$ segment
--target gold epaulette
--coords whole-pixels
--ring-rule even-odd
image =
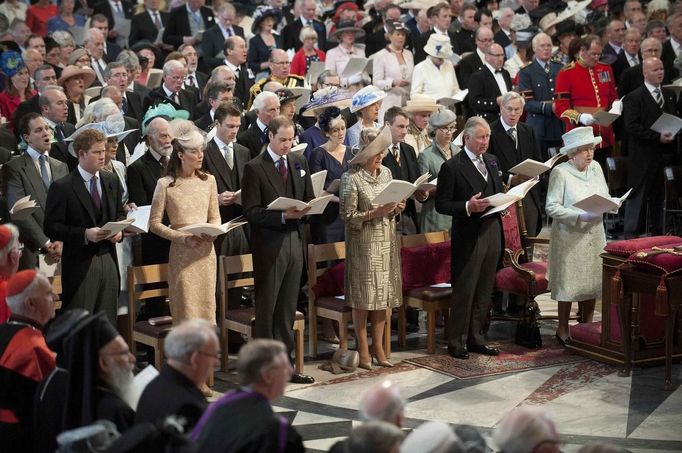
[[[561,118],[567,118],[573,125],[577,125],[579,121],[580,113],[580,112],[571,109],[567,109],[561,114]]]
[[[574,67],[575,67],[575,61],[574,61],[572,62],[571,62],[562,68],[561,71],[563,71],[571,69]]]

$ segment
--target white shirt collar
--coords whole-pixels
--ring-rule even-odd
[[[468,149],[465,145],[464,147],[464,150],[469,158],[471,159],[469,160],[477,160],[477,158],[476,154],[475,154],[469,150]]]
[[[48,157],[49,157],[49,150],[44,153],[42,153],[42,154],[30,146],[28,146],[26,151],[29,156],[34,160],[38,160],[40,156],[44,155]]]
[[[156,161],[159,162],[162,156],[161,154],[155,151],[150,147],[148,148],[150,152]]]
[[[218,149],[222,151],[225,146],[228,146],[228,148],[232,148],[232,143],[226,143],[222,141],[222,140],[218,138],[217,133],[214,137],[214,141],[218,147]]]
[[[447,30],[443,31],[439,30],[438,28],[434,26],[433,29],[434,33],[442,35],[446,35],[447,37],[448,33]]]
[[[228,68],[232,70],[232,71],[236,76],[236,71],[241,68],[238,66],[233,64],[227,60],[227,58],[226,57],[224,61],[226,66],[228,66]]]
[[[263,133],[267,127],[263,122],[262,123],[258,117],[256,120],[256,123],[259,129],[260,129]]]
[[[506,131],[507,131],[513,127],[509,125],[508,125],[500,115],[500,121],[502,125],[505,130]],[[518,123],[516,126],[512,126],[516,129],[518,129]]]
[[[484,66],[487,67],[490,72],[495,76],[496,76],[496,72],[495,68],[492,67],[488,62],[484,62]]]
[[[167,96],[172,98],[174,96],[174,92],[170,91],[165,85],[166,84],[162,84],[162,87],[166,95]]]
[[[82,168],[79,163],[77,167],[79,172],[81,176],[85,182],[89,182],[93,177],[99,177],[99,171],[97,171],[94,175],[88,172]]]
[[[57,123],[44,116],[43,117],[47,123],[51,128],[55,128],[57,124]]]
[[[609,43],[616,52],[616,54],[620,53],[621,48],[622,50],[622,45],[619,45],[612,42],[609,42]]]
[[[267,148],[267,152],[268,152],[271,158],[275,163],[280,160],[280,158],[284,157],[285,166],[288,166],[287,163],[286,155],[282,156],[280,156],[273,151],[271,149],[269,145]]]
[[[483,52],[478,48],[476,48],[476,52],[479,57],[484,64],[485,62],[485,53]]]
[[[159,11],[152,11],[151,9],[147,8],[145,8],[148,13],[152,19],[153,22],[155,18],[156,13],[157,14],[159,15],[159,20],[161,20],[160,13]]]
[[[660,88],[660,87],[655,86],[645,81],[644,83],[649,92],[653,95],[653,91],[657,88],[661,89]],[[662,94],[662,91],[661,92]]]

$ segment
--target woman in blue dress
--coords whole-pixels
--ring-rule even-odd
[[[86,18],[79,14],[74,14],[75,4],[75,0],[60,0],[58,4],[59,15],[53,17],[47,22],[48,34],[51,34],[56,31],[70,31],[70,27],[84,27],[86,22]]]

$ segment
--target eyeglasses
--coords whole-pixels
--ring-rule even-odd
[[[448,127],[439,127],[438,130],[445,133],[453,133],[457,130],[456,127],[452,126]]]
[[[211,357],[217,360],[221,360],[222,356],[222,354],[220,353],[215,353],[215,354],[207,352],[200,350],[197,351],[197,352],[202,355],[206,356]]]

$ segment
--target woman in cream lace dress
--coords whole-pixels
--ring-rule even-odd
[[[150,217],[150,231],[171,242],[168,271],[170,310],[175,326],[184,320],[197,318],[206,319],[215,325],[215,289],[216,259],[212,237],[208,236],[199,237],[177,230],[190,224],[203,223],[220,224],[220,216],[216,194],[217,190],[215,178],[201,170],[203,158],[204,138],[194,124],[186,120],[172,120],[169,126],[170,133],[173,138],[173,150],[168,164],[167,175],[158,181],[153,198]],[[168,215],[171,226],[167,226],[162,223],[164,212]]]

